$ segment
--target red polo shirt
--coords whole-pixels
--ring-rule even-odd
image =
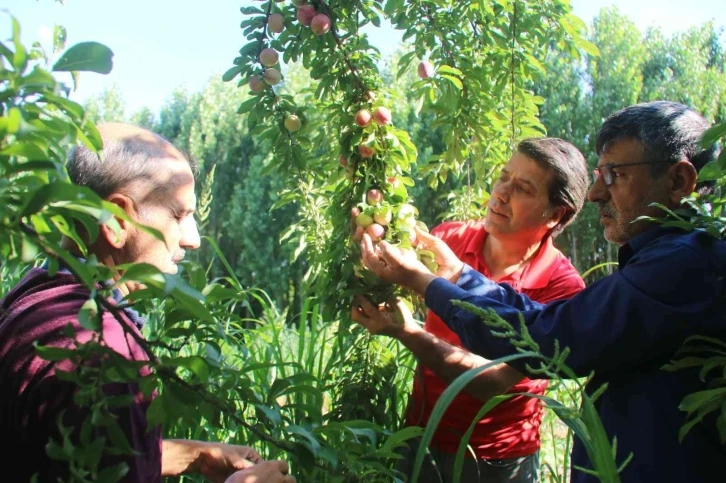
[[[469,443],[478,458],[497,459],[520,457],[535,453],[540,447],[539,429],[544,411],[538,399],[522,396],[517,396],[504,401],[488,412],[482,420],[477,423]],[[577,271],[563,254],[554,246],[551,238],[547,237],[531,262],[522,269],[496,281],[510,284],[514,289],[541,303],[570,297],[584,288],[585,284]],[[490,276],[483,254],[483,246],[487,234],[482,220],[467,222],[447,222],[436,227],[432,232],[444,241],[460,259],[484,275]],[[443,452],[455,453],[471,423],[482,406],[482,401],[466,393],[462,392],[453,400],[440,423],[432,442]],[[427,424],[434,406],[448,384],[421,364],[415,378],[407,415],[407,424],[422,426]],[[429,310],[425,324],[425,330],[443,340],[457,346],[462,347],[459,337],[437,316]],[[543,395],[548,381],[524,379],[509,389],[511,393],[525,392]]]

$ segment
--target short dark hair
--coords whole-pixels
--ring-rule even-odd
[[[156,161],[167,158],[171,149],[177,152],[187,161],[195,176],[198,169],[196,161],[192,158],[173,146],[169,141],[154,133],[136,126],[128,125],[130,128],[134,128],[144,135],[116,138],[102,135],[103,147],[98,155],[84,145],[75,146],[69,152],[66,166],[71,180],[74,184],[88,187],[102,198],[106,198],[113,193],[137,180],[149,178],[157,168]]]
[[[548,138],[531,138],[523,140],[517,145],[517,151],[538,163],[554,174],[553,178],[548,189],[550,206],[563,207],[567,210],[558,224],[550,231],[553,238],[560,234],[567,225],[571,223],[584,205],[589,183],[586,160],[581,152],[573,145],[561,139],[550,137]]]
[[[701,137],[710,126],[707,120],[697,112],[685,105],[669,101],[654,101],[632,105],[616,112],[606,119],[599,131],[596,144],[596,152],[600,156],[610,143],[624,139],[634,139],[642,144],[644,151],[643,161],[661,161],[668,164],[651,164],[651,174],[657,176],[668,170],[668,166],[684,159],[688,160],[698,172],[709,162],[715,160],[717,153],[716,143],[704,149],[700,144]]]

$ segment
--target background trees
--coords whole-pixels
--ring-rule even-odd
[[[262,142],[246,127],[245,116],[236,114],[237,107],[250,97],[244,91],[213,77],[202,93],[173,92],[155,120],[148,111],[126,115],[118,92],[111,91],[88,103],[88,112],[97,120],[126,118],[153,128],[201,161],[200,181],[216,166],[210,208],[205,234],[216,240],[243,283],[265,289],[282,308],[300,301],[300,286],[306,270],[305,261],[291,258],[300,244],[276,243],[288,227],[300,219],[295,206],[270,210],[279,199],[285,173],[264,170],[271,156],[269,143]],[[583,53],[583,58],[574,58],[567,52],[548,50],[539,58],[544,72],[523,83],[542,99],[538,117],[547,134],[569,140],[582,150],[591,164],[595,165],[594,140],[598,127],[607,115],[632,103],[665,98],[686,104],[703,113],[712,122],[726,121],[726,61],[722,33],[710,23],[666,37],[656,28],[641,33],[630,20],[612,8],[602,10],[589,28],[588,38],[599,50],[599,57]],[[389,89],[396,125],[408,133],[419,150],[417,163],[411,175],[418,183],[409,191],[420,213],[420,219],[430,227],[445,219],[470,217],[482,212],[489,188],[487,174],[505,158],[508,143],[484,155],[467,155],[451,176],[439,157],[446,156],[451,127],[437,119],[436,109],[421,109],[416,63],[409,64],[401,77],[397,77],[400,61],[410,47],[402,45],[400,53],[382,61],[382,77]],[[582,273],[600,263],[614,260],[614,249],[603,238],[595,208],[587,204],[578,218],[555,242]],[[301,65],[292,63],[286,71],[283,91],[291,94],[301,102],[317,102],[306,94],[312,81]],[[206,265],[215,257],[209,248],[201,250],[199,259]],[[310,112],[311,124],[323,108],[322,104]],[[213,264],[213,274],[222,268]],[[335,176],[337,165],[328,170]]]

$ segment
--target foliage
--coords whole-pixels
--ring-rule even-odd
[[[305,281],[321,299],[331,318],[346,309],[352,293],[366,292],[382,303],[395,291],[369,278],[356,267],[357,245],[349,246],[350,209],[356,207],[367,214],[390,206],[394,216],[388,227],[387,239],[403,248],[411,248],[408,233],[412,230],[397,213],[410,201],[407,186],[414,186],[409,174],[418,154],[407,132],[384,123],[358,126],[352,121],[357,111],[392,107],[395,94],[385,87],[376,63],[378,56],[361,29],[369,24],[379,25],[383,15],[415,43],[415,49],[398,58],[398,75],[404,74],[415,59],[427,59],[437,64],[437,74],[411,84],[419,112],[423,107],[434,115],[432,126],[448,126],[443,132],[444,153],[430,156],[429,169],[420,171],[434,187],[467,164],[470,156],[486,156],[494,165],[503,162],[513,142],[542,128],[536,117],[539,99],[525,85],[542,68],[536,58],[550,39],[559,48],[577,52],[577,47],[595,50],[579,36],[582,25],[570,14],[567,2],[554,2],[545,6],[516,1],[491,3],[445,2],[440,5],[398,1],[359,3],[315,1],[298,9],[273,2],[240,9],[248,17],[240,24],[248,40],[223,78],[228,81],[240,76],[239,86],[248,85],[254,95],[239,106],[256,138],[269,142],[275,154],[268,167],[288,174],[288,188],[277,207],[296,202],[303,219],[291,226],[285,236],[299,247],[296,254],[306,253],[309,266]],[[316,106],[314,111],[300,107],[294,96],[265,84],[262,79],[279,74],[277,58],[265,59],[272,51],[280,52],[283,63],[301,60],[313,83],[301,93],[306,104]],[[292,18],[307,9],[330,20],[330,32],[318,35]],[[480,211],[487,194],[469,191],[461,207],[458,216],[470,216],[474,205]],[[371,188],[383,190],[386,201],[383,208],[373,208],[364,197]],[[274,13],[286,19],[283,31],[275,36],[267,21]],[[302,120],[302,130],[289,131],[284,120],[292,114]],[[360,153],[360,147],[372,149],[372,158]],[[486,180],[491,174],[491,164],[482,171]],[[346,166],[342,172],[336,163],[338,156]],[[398,111],[394,111],[394,125],[399,123]],[[559,32],[553,40],[551,31]]]

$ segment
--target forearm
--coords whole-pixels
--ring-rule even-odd
[[[398,335],[398,339],[414,354],[419,362],[430,369],[439,377],[447,382],[451,382],[469,369],[482,366],[491,362],[466,350],[448,343],[427,332],[418,326],[410,324]],[[505,393],[510,388],[524,377],[521,373],[506,364],[498,364],[485,370],[469,383],[465,388],[466,392],[481,400],[486,401],[497,395]]]

